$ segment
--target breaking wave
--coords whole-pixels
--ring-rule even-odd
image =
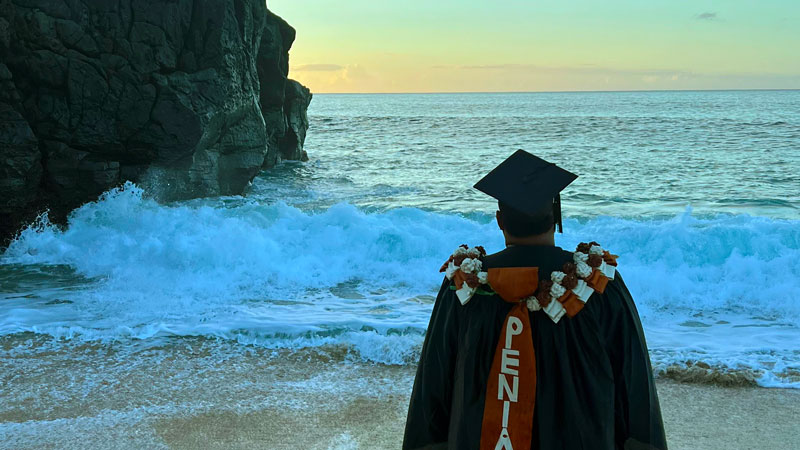
[[[476,213],[466,216],[406,208],[370,213],[344,202],[318,212],[307,212],[283,203],[264,204],[254,200],[163,205],[145,197],[139,188],[129,183],[74,211],[65,230],[48,223],[46,217],[22,232],[0,258],[2,278],[0,336],[31,332],[60,338],[98,340],[150,339],[165,336],[205,336],[276,348],[343,346],[364,360],[395,364],[414,363],[441,277],[437,268],[459,243],[482,244],[491,252],[502,249],[503,241],[490,215]],[[620,269],[638,304],[657,371],[667,374],[676,367],[706,365],[750,373],[762,385],[798,386],[798,353],[791,347],[800,337],[800,273],[800,222],[742,215],[695,217],[690,210],[670,219],[641,220],[606,217],[567,220],[558,244],[567,249],[584,240],[596,240],[620,256]]]

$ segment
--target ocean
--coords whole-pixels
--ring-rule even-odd
[[[706,92],[655,92],[315,95],[309,110],[308,163],[286,162],[257,176],[244,195],[159,204],[158,194],[129,183],[74,211],[65,229],[56,228],[43,217],[20,234],[0,257],[0,357],[9,408],[42,407],[40,420],[59,415],[59,403],[102,394],[102,381],[118,387],[133,370],[158,370],[175,353],[203,354],[209,370],[242,370],[221,363],[237,355],[258,354],[270,359],[292,357],[345,367],[371,364],[414,367],[441,277],[439,266],[459,244],[482,245],[491,253],[504,247],[494,219],[496,204],[471,185],[520,147],[580,175],[562,194],[565,233],[556,237],[557,245],[570,250],[580,241],[595,240],[619,256],[619,267],[638,306],[657,376],[708,381],[740,379],[766,387],[800,388],[800,91],[710,91]],[[203,365],[170,371],[176,379],[199,384]],[[100,412],[151,407],[132,400],[124,406],[105,405]],[[81,376],[52,376],[65,367],[80,368]],[[313,386],[338,392],[329,379]],[[20,432],[0,424],[0,435]],[[185,407],[189,399],[172,401],[171,407]],[[41,394],[29,393],[30,386],[41,386]]]

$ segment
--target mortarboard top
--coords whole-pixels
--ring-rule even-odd
[[[523,213],[535,214],[548,204],[553,202],[564,188],[574,181],[578,176],[523,150],[518,150],[475,184],[475,188]]]

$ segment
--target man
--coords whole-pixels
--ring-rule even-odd
[[[520,149],[474,186],[500,202],[496,220],[506,239],[506,250],[487,256],[481,247],[460,247],[441,268],[447,274],[435,303],[424,344],[409,407],[403,449],[641,449],[667,449],[658,400],[642,328],[634,302],[616,268],[616,258],[595,243],[581,244],[573,254],[554,245],[554,233],[561,230],[560,191],[578,177]]]

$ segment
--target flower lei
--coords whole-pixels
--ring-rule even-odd
[[[536,292],[525,300],[529,311],[543,310],[554,322],[558,322],[563,315],[568,314],[571,318],[579,311],[595,291],[603,293],[608,282],[614,279],[616,272],[616,255],[612,255],[596,242],[580,243],[573,254],[573,261],[564,263],[561,271],[553,271],[550,275],[550,280],[540,282]]]
[[[479,289],[483,285],[488,284],[488,273],[482,270],[482,261],[479,259],[486,256],[486,251],[482,246],[470,247],[464,244],[459,246],[446,262],[440,267],[440,272],[444,272],[448,279],[453,281],[457,296],[462,305],[466,304]],[[490,293],[485,291],[483,293]]]
[[[539,282],[537,290],[529,297],[522,300],[530,311],[544,311],[554,322],[558,322],[565,313],[573,318],[595,291],[603,293],[608,282],[614,279],[617,265],[616,256],[603,249],[597,242],[579,243],[573,255],[573,261],[564,263],[561,271],[553,271],[550,275],[550,279]],[[482,270],[482,263],[480,259],[487,254],[482,246],[472,247],[461,245],[441,267],[440,272],[445,272],[446,277],[454,282],[454,288],[460,301],[464,306],[476,293],[492,295],[491,289],[482,287],[488,285],[488,273]]]

